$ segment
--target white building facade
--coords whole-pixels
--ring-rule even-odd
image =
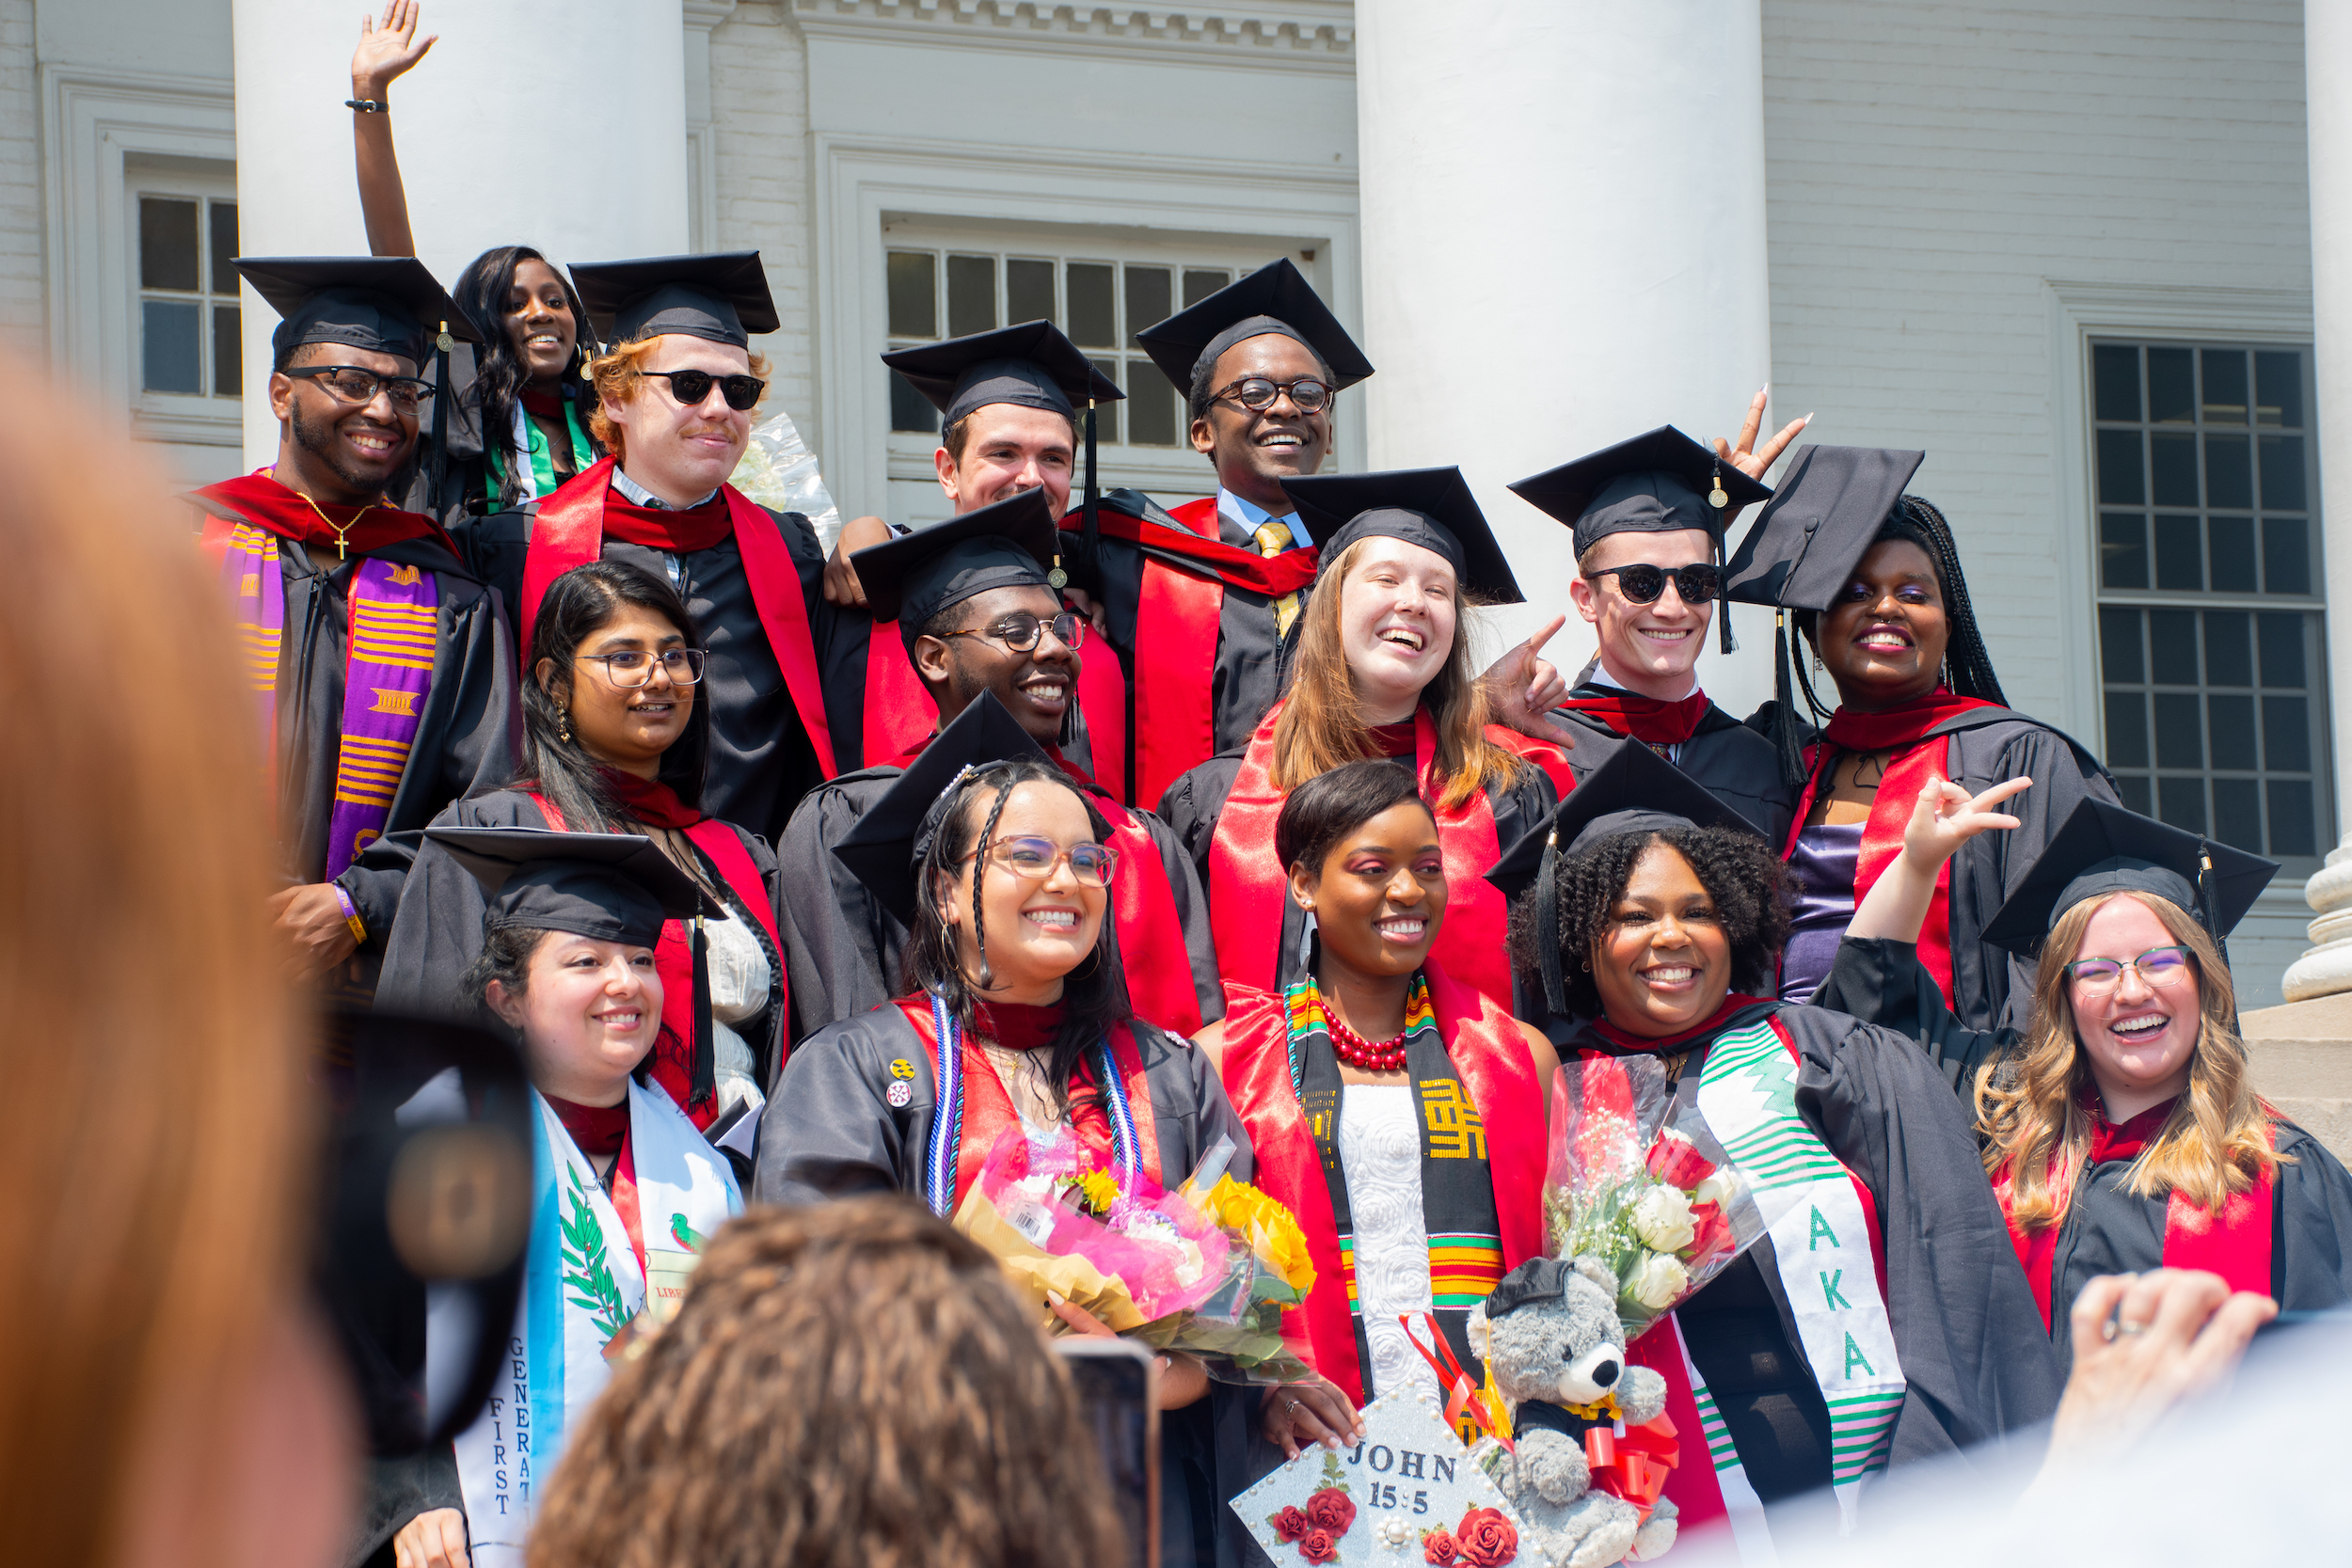
[[[2313,187],[2313,169],[2352,172],[2352,126],[2306,113],[2306,82],[2343,81],[2352,29],[2288,0],[2123,0],[1930,8],[1885,0],[1658,0],[1645,6],[1487,0],[1262,0],[1206,10],[947,0],[426,0],[436,51],[390,93],[420,248],[444,279],[485,245],[521,240],[568,261],[692,248],[759,248],[785,324],[759,346],[842,506],[915,523],[941,515],[928,410],[898,395],[876,356],[886,348],[1052,314],[1132,395],[1103,425],[1105,477],[1177,500],[1209,486],[1173,393],[1135,347],[1133,330],[1277,255],[1292,256],[1359,337],[1381,373],[1340,401],[1338,467],[1462,464],[1537,603],[1493,620],[1500,634],[1565,609],[1566,535],[1505,491],[1507,481],[1661,422],[1726,436],[1757,385],[1825,443],[1925,448],[1915,488],[1950,515],[2009,698],[2097,750],[2136,805],[2282,860],[2288,868],[2232,944],[2248,1006],[2279,1001],[2280,974],[2308,945],[2303,884],[2345,829],[2330,705],[2352,704],[2352,635],[2328,657],[2328,586],[2352,596],[2352,540],[2326,550],[2318,420],[2352,417],[2352,348],[2314,334],[2313,244],[2352,243],[2352,202]],[[99,399],[191,482],[225,477],[269,436],[253,376],[272,319],[225,268],[232,254],[360,251],[347,110],[351,7],[291,0],[0,0],[0,328]],[[1708,689],[1742,713],[1769,692],[1770,619],[1740,612],[1740,654],[1708,656]],[[1565,665],[1590,653],[1578,626],[1549,650]],[[2316,321],[2352,332],[2323,286]]]

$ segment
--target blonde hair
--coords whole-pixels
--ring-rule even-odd
[[[2076,1035],[2067,967],[2079,953],[2089,923],[2108,897],[2079,902],[2061,916],[2044,945],[2036,980],[2034,1012],[2022,1056],[1979,1071],[1974,1097],[1990,1175],[2010,1184],[2010,1217],[2028,1233],[2058,1224],[2089,1149],[2093,1123],[2082,1101],[2092,1084],[2090,1056]],[[2232,1194],[2247,1191],[2281,1159],[2271,1147],[2268,1124],[2276,1116],[2251,1087],[2246,1046],[2233,1028],[2234,992],[2228,966],[2198,920],[2168,899],[2134,891],[2108,895],[2129,897],[2147,907],[2194,958],[2201,1019],[2186,1093],[2125,1176],[2124,1190],[2139,1197],[2180,1192],[2209,1212],[2218,1212]]]
[[[612,454],[616,463],[626,460],[624,430],[604,412],[605,401],[626,405],[639,394],[644,377],[644,362],[651,357],[663,334],[627,341],[590,359],[586,367],[596,398],[589,418],[590,436]],[[749,373],[765,380],[771,376],[770,361],[755,351],[749,356]]]
[[[6,365],[15,394],[0,428],[0,547],[27,582],[103,584],[91,594],[23,594],[0,626],[0,652],[18,669],[70,669],[88,700],[60,705],[40,736],[39,756],[0,770],[0,884],[8,901],[0,985],[17,1010],[1,1037],[0,1249],[20,1275],[0,1355],[0,1514],[10,1520],[12,1560],[57,1567],[116,1561],[152,1497],[150,1465],[187,1478],[205,1513],[171,1526],[183,1561],[225,1560],[235,1526],[224,1507],[242,1445],[214,1440],[164,1449],[166,1434],[217,1433],[246,1393],[297,1293],[310,1134],[290,1009],[264,910],[275,856],[266,824],[268,775],[220,586],[159,479],[127,442],[93,435],[110,423],[23,362]]]
[[[1283,793],[1335,768],[1375,755],[1346,658],[1340,625],[1340,607],[1344,582],[1359,562],[1368,540],[1357,540],[1324,565],[1300,617],[1298,647],[1290,689],[1274,731],[1270,782]],[[1469,602],[1456,586],[1454,637],[1446,660],[1422,694],[1422,704],[1432,709],[1437,730],[1437,765],[1446,783],[1434,804],[1440,810],[1454,808],[1490,784],[1516,779],[1524,765],[1517,755],[1486,736],[1489,705],[1470,651]]]

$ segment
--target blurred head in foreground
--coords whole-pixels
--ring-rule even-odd
[[[1126,1553],[1069,1379],[980,1248],[905,1197],[875,1196],[810,1207],[756,1209],[725,1226],[707,1253],[677,1318],[612,1383],[566,1449],[530,1545],[530,1563],[580,1568],[755,1562],[850,1568],[1098,1568]]]
[[[348,1499],[353,1436],[328,1343],[301,1308],[298,1252],[310,1204],[305,1117],[288,1006],[262,913],[271,860],[254,704],[243,689],[223,595],[201,562],[186,513],[105,418],[56,392],[31,365],[8,364],[9,405],[0,422],[0,551],[24,591],[0,624],[0,649],[22,686],[11,765],[0,773],[0,981],[14,1008],[0,1047],[0,1252],[18,1273],[0,1346],[0,1515],[9,1519],[9,1560],[46,1564],[312,1564],[332,1553]]]

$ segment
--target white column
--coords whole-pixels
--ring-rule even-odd
[[[2304,8],[2311,229],[2312,246],[2317,448],[2321,460],[2321,501],[2327,594],[2331,731],[2334,737],[2337,821],[2346,836],[2306,886],[2306,899],[2318,915],[2309,931],[2315,945],[2288,969],[2281,987],[2289,1002],[2352,990],[2352,470],[2328,456],[2336,444],[2352,439],[2352,107],[2344,98],[2352,82],[2352,7],[2314,3]]]
[[[1507,483],[1666,422],[1701,440],[1738,434],[1734,420],[1771,373],[1759,0],[1559,0],[1540,6],[1518,0],[1356,0],[1365,346],[1379,372],[1367,384],[1371,467],[1462,465],[1532,603],[1495,618],[1515,636],[1557,612],[1571,623],[1548,652],[1571,672],[1593,649],[1566,597],[1575,564],[1568,531],[1508,493]],[[1727,661],[1710,651],[1700,669],[1705,687],[1736,714],[1771,695],[1770,615],[1744,610],[1736,622],[1743,651]]]
[[[389,88],[395,136],[420,257],[447,286],[480,251],[501,244],[530,244],[561,263],[685,251],[688,243],[683,0],[466,0],[427,7],[425,29],[440,36],[429,56]],[[355,184],[348,64],[358,39],[358,9],[307,0],[233,0],[240,245],[246,255],[365,255],[367,246]],[[271,460],[278,438],[265,395],[274,312],[247,287],[244,313],[246,448],[248,467]]]

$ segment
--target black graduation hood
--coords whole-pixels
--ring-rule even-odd
[[[431,828],[424,832],[481,884],[486,900],[485,927],[540,927],[645,947],[658,943],[664,921],[723,912],[651,838],[635,834],[584,833],[524,828]]]
[[[2280,867],[2275,863],[2099,800],[2086,798],[2072,811],[2027,870],[2026,877],[1983,929],[1982,941],[2024,957],[2034,957],[2061,915],[2083,900],[2123,891],[2140,891],[2165,898],[2199,919],[2219,946]]]
[[[1826,611],[1848,582],[1924,457],[1924,451],[1808,445],[1798,451],[1773,495],[1742,539],[1727,571],[1726,596],[1735,601],[1795,610]]]
[[[1261,267],[1203,300],[1134,335],[1169,381],[1188,398],[1201,363],[1212,363],[1236,342],[1268,333],[1293,338],[1317,354],[1329,372],[1335,392],[1373,375],[1375,368],[1287,256]]]
[[[1573,549],[1580,560],[1597,541],[1613,533],[1705,530],[1720,543],[1729,511],[1772,497],[1773,492],[1670,424],[1512,483],[1508,488],[1573,531]],[[1726,500],[1719,507],[1708,500],[1719,483]]]
[[[952,424],[980,406],[1000,403],[1048,410],[1074,419],[1081,404],[1122,401],[1125,394],[1049,321],[1041,320],[886,353],[880,357],[941,411],[944,421]]]
[[[833,849],[834,855],[901,925],[912,927],[915,918],[919,867],[945,818],[948,792],[970,773],[1025,757],[1050,763],[1044,752],[991,691],[983,691],[934,737]]]
[[[412,257],[240,257],[232,264],[281,318],[272,336],[273,354],[280,359],[293,349],[308,343],[326,342],[404,356],[421,369],[444,329],[452,340],[479,342],[482,336],[421,261]]]
[[[1044,490],[1036,488],[858,551],[850,559],[876,621],[898,620],[902,639],[911,649],[925,624],[944,609],[992,589],[1011,586],[1055,589],[1048,571],[1057,564],[1059,537]]]
[[[1328,563],[1356,540],[1375,536],[1394,537],[1435,551],[1454,565],[1462,591],[1491,604],[1520,603],[1524,598],[1504,554],[1458,467],[1450,467],[1282,480],[1282,485],[1320,543],[1319,561]]]
[[[599,340],[611,345],[660,335],[683,335],[748,349],[750,335],[776,332],[781,323],[757,250],[645,258],[571,265],[570,275]]]

